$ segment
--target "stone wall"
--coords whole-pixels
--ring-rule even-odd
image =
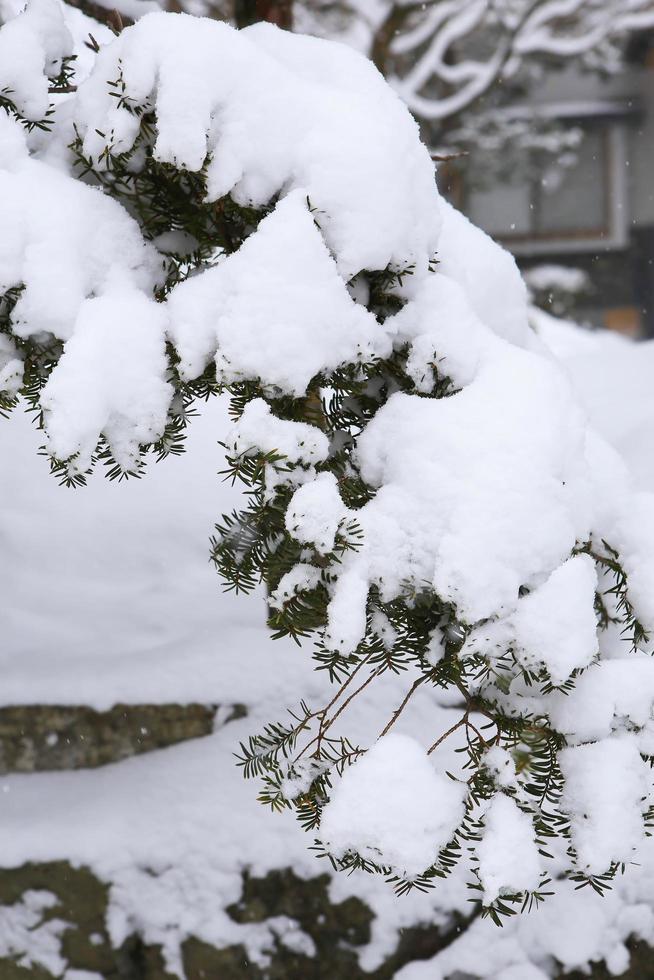
[[[362,971],[357,952],[369,942],[373,913],[357,898],[333,905],[328,898],[329,875],[320,875],[308,880],[298,878],[291,869],[280,869],[260,879],[244,874],[241,899],[226,912],[237,923],[262,922],[277,915],[290,918],[312,940],[317,953],[314,958],[293,950],[278,940],[272,940],[269,965],[265,969],[249,961],[244,947],[216,948],[191,935],[183,944],[182,957],[187,980],[391,980],[402,966],[415,961],[429,959],[453,941],[466,923],[456,920],[445,933],[430,925],[403,930],[395,952],[374,972]],[[0,768],[5,772],[28,772],[95,767],[211,733],[215,728],[247,713],[243,705],[118,705],[103,713],[83,706],[33,705],[0,708]],[[112,946],[106,927],[108,887],[89,870],[60,861],[0,870],[0,906],[14,906],[36,892],[50,896],[48,907],[41,910],[35,930],[50,922],[61,921],[61,952],[72,970],[87,971],[108,980],[177,980],[166,971],[161,951],[134,933],[118,949]],[[27,964],[19,951],[0,960],[0,980],[51,980],[56,975],[36,964]],[[623,980],[654,980],[654,955],[648,946],[633,944],[631,966]],[[597,980],[608,980],[608,971],[600,964],[589,975]],[[581,980],[582,974],[566,974],[567,980]]]
[[[205,736],[211,733],[217,720],[224,723],[244,715],[247,711],[243,705],[163,704],[117,705],[106,711],[96,711],[86,706],[32,705],[0,707],[0,773],[58,770],[89,768],[120,761],[131,756],[166,747],[188,739]]]

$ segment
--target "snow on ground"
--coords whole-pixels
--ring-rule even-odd
[[[3,833],[0,845],[0,864],[9,867],[26,861],[62,858],[90,866],[100,877],[112,883],[109,928],[116,944],[136,929],[142,932],[147,942],[163,943],[172,967],[175,963],[179,944],[189,933],[219,946],[245,941],[254,957],[268,937],[267,926],[253,928],[235,924],[223,910],[240,897],[241,869],[248,865],[255,876],[290,864],[302,876],[316,875],[326,870],[307,850],[307,842],[291,816],[272,816],[256,803],[252,789],[234,765],[232,753],[252,729],[252,716],[227,726],[212,736],[97,770],[9,777],[2,781]],[[398,904],[383,881],[363,875],[335,883],[334,897],[357,893],[382,913],[366,960],[371,967],[393,949],[399,926],[419,918],[434,919],[443,897],[418,895]],[[425,703],[414,727],[420,729],[431,719]],[[461,895],[457,902],[463,909],[466,896]]]
[[[265,641],[263,602],[223,595],[221,583],[208,561],[209,539],[215,520],[238,501],[240,493],[216,476],[225,459],[217,442],[229,424],[223,406],[216,404],[191,426],[187,455],[150,466],[144,480],[119,484],[105,480],[99,472],[82,492],[61,487],[49,474],[47,462],[36,454],[43,437],[20,412],[0,426],[3,466],[0,478],[2,513],[0,520],[0,590],[3,596],[1,664],[4,702],[84,703],[102,709],[116,702],[252,701],[271,694],[270,685],[282,693],[292,671],[301,671],[303,659],[292,646],[284,650]],[[239,661],[258,649],[286,664],[286,672],[274,671],[270,677],[243,671]],[[238,659],[234,655],[235,636],[238,640]]]
[[[654,489],[654,387],[652,383],[654,368],[654,341],[635,343],[614,333],[584,330],[564,321],[555,319],[542,312],[533,310],[532,316],[539,335],[564,364],[572,377],[577,395],[584,406],[595,429],[619,450],[628,463],[635,483],[641,489]]]

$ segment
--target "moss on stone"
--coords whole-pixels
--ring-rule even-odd
[[[46,705],[39,704],[0,707],[0,772],[29,772],[96,767],[187,740],[208,735],[213,731],[218,706],[202,704],[149,704],[131,705],[119,704],[105,711],[97,711],[86,706]],[[244,716],[247,711],[242,704],[224,705],[222,723]]]
[[[374,972],[363,971],[359,964],[358,953],[370,940],[373,912],[356,897],[333,905],[329,899],[329,876],[325,874],[308,879],[299,878],[292,869],[281,869],[259,878],[244,874],[241,899],[226,911],[238,923],[262,923],[279,915],[294,919],[316,946],[315,958],[290,949],[273,936],[267,966],[254,964],[241,944],[219,949],[191,935],[182,945],[182,958],[188,980],[392,980],[403,966],[415,961],[428,960],[460,936],[467,923],[455,919],[446,931],[429,924],[402,930],[396,949]],[[160,947],[146,944],[140,935],[131,935],[119,949],[112,947],[106,928],[108,889],[90,870],[59,861],[0,870],[0,905],[15,904],[27,890],[47,890],[56,896],[57,902],[43,913],[43,922],[58,917],[71,925],[62,935],[62,953],[72,969],[86,970],[108,980],[177,980],[166,969]],[[631,942],[632,962],[622,980],[654,980],[654,951],[642,942]],[[21,967],[16,959],[0,958],[0,980],[53,980],[50,973],[39,966]],[[582,976],[596,980],[609,980],[610,975],[603,964],[595,964],[590,974],[567,973],[564,980],[582,980]]]

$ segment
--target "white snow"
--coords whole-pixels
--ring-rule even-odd
[[[270,594],[269,603],[272,608],[282,609],[291,598],[303,592],[310,591],[320,583],[320,570],[315,566],[304,563],[297,563],[290,571],[283,575],[276,589]]]
[[[385,600],[399,594],[406,582],[431,582],[439,595],[455,603],[462,618],[469,622],[514,611],[521,585],[534,585],[566,559],[577,541],[587,538],[591,516],[585,448],[585,426],[564,376],[544,358],[493,339],[498,355],[488,359],[473,383],[448,399],[430,400],[399,393],[390,397],[359,438],[357,453],[363,479],[379,489],[374,499],[356,513],[365,534],[361,551],[345,557],[334,600],[349,588],[354,575],[379,585]],[[433,455],[424,449],[429,443],[439,447]],[[346,623],[350,645],[357,637]],[[330,635],[338,642],[336,630],[330,626]]]
[[[411,348],[407,364],[407,372],[421,392],[431,392],[435,379],[434,370],[450,378],[457,387],[472,382],[478,371],[486,337],[482,324],[474,313],[463,289],[455,280],[439,272],[421,282],[413,293],[411,300],[390,322],[391,328],[396,331],[399,340],[410,342]]]
[[[287,529],[298,541],[314,544],[318,553],[324,555],[333,550],[338,529],[347,512],[339,494],[336,477],[331,473],[320,473],[314,480],[299,487],[295,492],[287,509],[285,520]]]
[[[502,894],[536,890],[539,884],[541,875],[541,864],[532,821],[528,814],[522,811],[514,800],[499,792],[491,801],[484,814],[484,828],[481,841],[476,848],[479,864],[479,876],[483,889],[485,904],[490,904]]]
[[[0,92],[7,90],[16,108],[30,121],[38,121],[44,119],[50,103],[49,92],[50,78],[56,77],[60,72],[63,58],[73,54],[73,38],[65,22],[63,13],[59,5],[51,0],[31,0],[27,8],[5,24],[0,32]]]
[[[2,866],[33,860],[65,858],[87,863],[111,883],[111,924],[117,941],[136,925],[175,959],[178,942],[191,932],[210,942],[242,942],[246,934],[220,911],[239,897],[241,864],[251,864],[260,872],[289,862],[304,876],[325,870],[306,852],[306,841],[290,821],[267,815],[233,765],[232,751],[262,721],[279,715],[291,689],[319,704],[322,696],[308,660],[280,641],[271,647],[264,630],[264,603],[259,599],[223,597],[206,559],[207,538],[216,515],[232,506],[238,495],[213,476],[222,464],[216,442],[230,426],[219,403],[192,424],[187,455],[153,467],[144,480],[119,486],[97,479],[81,493],[59,488],[35,453],[39,436],[20,415],[0,427],[5,465],[1,480],[3,683],[7,701],[80,702],[105,708],[116,701],[181,700],[248,701],[250,717],[223,727],[215,736],[92,772],[13,776],[4,778]],[[510,968],[526,979],[539,963],[546,977],[552,955],[570,969],[582,968],[590,959],[605,958],[623,970],[629,958],[624,942],[632,932],[654,943],[654,869],[651,845],[646,843],[638,862],[604,899],[563,881],[538,912],[509,922],[500,931],[489,921],[477,922],[434,961],[413,964],[397,975],[432,978],[466,969],[493,980]],[[469,912],[464,874],[430,893],[397,901],[382,881],[366,876],[339,877],[331,887],[336,902],[356,890],[377,912],[373,943],[361,960],[371,970],[394,948],[398,927],[426,921],[446,921],[451,908]],[[362,741],[376,734],[382,702],[395,707],[407,682],[389,677],[387,687],[357,701],[349,724]],[[448,728],[457,719],[426,696],[415,715],[403,714],[396,728],[419,739]],[[635,711],[645,680],[624,680],[624,697],[632,700],[615,711],[647,718],[648,705]],[[266,939],[249,931],[247,942],[260,948],[271,940],[266,926]],[[602,691],[616,691],[617,665]],[[646,670],[651,660],[622,662]],[[585,737],[598,739],[609,733],[605,727]],[[592,699],[589,691],[586,717],[591,721]],[[578,684],[600,669],[591,666]]]
[[[555,727],[568,737],[569,741],[591,742],[607,738],[614,729],[622,728],[628,718],[630,726],[652,731],[652,709],[654,705],[654,661],[647,655],[611,660],[604,660],[584,672],[569,695],[553,695],[548,706]]]
[[[0,113],[0,223],[3,233],[0,243],[0,292],[24,283],[24,289],[12,313],[12,329],[17,336],[27,337],[49,332],[65,341],[72,335],[81,305],[89,297],[101,295],[113,286],[131,287],[150,293],[158,281],[161,265],[154,249],[144,241],[136,221],[128,216],[122,207],[97,189],[86,186],[49,166],[28,157],[25,139],[18,122]]]
[[[41,394],[50,451],[61,460],[79,453],[76,464],[82,472],[87,468],[101,434],[106,436],[115,459],[125,470],[133,469],[139,455],[138,447],[156,440],[162,435],[169,405],[173,395],[172,385],[163,380],[167,373],[163,328],[165,321],[162,308],[148,299],[140,291],[123,288],[84,302],[76,321],[74,334],[67,343],[60,361]]]
[[[294,463],[302,463],[309,466],[327,458],[329,447],[327,436],[318,428],[309,424],[289,422],[273,416],[269,405],[261,397],[249,401],[237,422],[227,433],[226,444],[238,454],[246,453],[255,448],[266,454],[274,453],[282,455],[287,460]]]
[[[628,736],[614,736],[597,742],[564,749],[560,754],[560,766],[565,779],[562,807],[571,817],[572,841],[578,855],[579,867],[592,874],[605,872],[612,862],[628,862],[633,859],[645,836],[640,813],[647,809],[647,801],[652,789],[648,765],[642,760],[636,743]]]
[[[510,753],[506,750],[496,745],[487,750],[484,755],[483,762],[485,767],[493,777],[497,786],[501,788],[511,787],[516,785],[516,770],[515,763]]]
[[[592,440],[563,373],[543,352],[529,332],[525,288],[510,256],[437,197],[413,123],[373,70],[357,55],[308,38],[286,37],[264,26],[238,35],[224,25],[153,13],[104,48],[73,102],[90,153],[99,153],[108,139],[116,151],[132,146],[136,116],[119,107],[106,89],[107,72],[121,66],[128,96],[141,106],[152,97],[157,117],[159,159],[198,169],[210,151],[210,182],[229,179],[238,199],[264,204],[278,191],[283,197],[237,252],[176,286],[165,305],[150,300],[161,261],[119,206],[27,157],[22,148],[9,152],[5,205],[9,213],[2,282],[26,285],[13,313],[14,331],[24,337],[47,329],[70,342],[43,395],[50,452],[86,464],[101,433],[124,466],[133,465],[138,441],[155,439],[165,424],[169,393],[162,356],[165,332],[178,348],[183,376],[192,380],[215,358],[220,379],[259,378],[265,390],[302,395],[312,378],[341,364],[388,354],[392,344],[410,343],[408,370],[420,390],[430,390],[434,366],[463,390],[437,402],[396,393],[360,437],[357,452],[362,474],[380,492],[357,516],[365,533],[363,549],[344,561],[329,610],[329,641],[350,650],[362,636],[368,587],[375,583],[389,600],[410,583],[427,582],[469,622],[515,612],[520,587],[538,588],[592,531],[616,528],[633,574],[634,602],[646,623],[654,620],[648,601],[653,566],[627,526],[630,509],[611,503],[611,527],[593,527],[595,468],[586,451]],[[348,292],[346,280],[363,266],[380,267],[390,260],[417,265],[403,286],[406,307],[382,326]],[[333,492],[318,494],[303,474],[298,508],[287,518],[299,540],[309,542],[322,527],[321,550],[327,549],[345,512]],[[592,659],[588,595],[584,596],[582,648],[570,634],[565,655],[559,639],[572,625],[561,621],[541,660],[556,646],[560,678]],[[68,212],[69,242],[55,250],[51,230],[38,223],[54,197]],[[270,441],[271,416],[256,408],[267,434],[255,432],[254,413],[243,420],[235,441],[245,450]],[[551,584],[539,605],[535,594],[521,606],[520,630],[531,641],[536,626],[523,622],[527,610],[544,620],[557,599]],[[115,303],[122,324],[139,321],[139,330],[89,330],[87,321]],[[346,133],[353,137],[346,182],[333,152]],[[130,373],[118,385],[103,365],[130,360]],[[365,103],[369,126],[353,136],[352,117]],[[47,174],[40,200],[29,193],[38,167]],[[392,225],[393,247],[375,257],[385,238],[378,224]],[[371,165],[387,144],[392,129],[394,149],[380,169]],[[199,92],[191,113],[180,108],[190,85]],[[439,272],[427,276],[426,265],[438,245]],[[247,139],[256,120],[262,127],[257,143]],[[440,447],[436,458],[423,451],[434,439]],[[284,441],[303,443],[306,426]],[[101,333],[104,353],[92,360]],[[57,303],[50,300],[54,280],[59,284]],[[245,67],[256,57],[256,79]],[[352,101],[345,77],[360,94]],[[376,183],[386,179],[383,204]],[[270,490],[281,474],[269,470]],[[280,112],[293,118],[280,130]],[[351,247],[363,256],[352,265]]]
[[[520,346],[530,346],[530,339],[527,321],[527,291],[512,255],[474,225],[448,202],[441,201],[443,225],[439,243],[439,270],[461,286],[475,314],[500,337]]]
[[[258,873],[289,864],[305,875],[317,869],[286,814],[273,826],[231,764],[235,744],[295,700],[326,704],[328,684],[291,645],[265,646],[261,597],[240,609],[223,599],[204,559],[211,524],[234,499],[229,489],[216,490],[219,436],[238,452],[277,452],[298,468],[287,477],[296,489],[285,519],[296,540],[328,555],[342,522],[356,515],[364,542],[328,571],[333,581],[326,642],[350,653],[365,634],[370,586],[377,586],[384,601],[429,585],[468,625],[514,646],[520,663],[545,668],[556,683],[584,669],[570,697],[511,688],[506,701],[548,712],[569,743],[561,758],[573,839],[582,869],[599,874],[612,861],[653,860],[642,831],[652,783],[640,753],[654,747],[652,662],[621,658],[607,640],[598,651],[594,607],[596,573],[589,556],[570,557],[580,542],[609,540],[621,553],[629,578],[629,598],[646,627],[654,626],[654,496],[645,489],[634,496],[625,463],[590,427],[574,379],[530,329],[524,286],[510,257],[437,197],[431,162],[409,114],[370,64],[346,49],[261,26],[239,33],[216,22],[155,12],[104,46],[85,83],[58,105],[54,134],[26,139],[19,123],[0,112],[0,292],[24,285],[10,322],[15,337],[64,340],[65,350],[42,394],[49,450],[84,469],[102,435],[123,467],[133,467],[139,447],[162,433],[172,393],[167,377],[166,338],[176,346],[185,379],[196,378],[214,358],[220,380],[257,379],[267,400],[281,393],[302,396],[313,378],[346,362],[367,362],[408,344],[408,370],[420,394],[394,393],[357,440],[356,463],[376,495],[354,515],[343,506],[334,475],[315,472],[333,448],[320,428],[277,419],[264,398],[252,402],[229,430],[221,406],[193,423],[187,460],[171,460],[139,487],[97,487],[74,499],[47,480],[46,467],[30,455],[39,436],[17,418],[7,424],[0,497],[3,686],[6,701],[112,704],[119,700],[247,702],[250,716],[191,743],[94,772],[10,776],[3,781],[2,865],[62,858],[88,865],[111,885],[109,927],[116,944],[137,928],[148,942],[162,943],[168,968],[180,972],[180,943],[190,934],[219,945],[242,941],[259,962],[275,937],[306,953],[311,944],[289,919],[238,927],[223,910],[240,895],[242,869]],[[438,706],[434,690],[422,687],[390,736],[373,741],[411,682],[388,673],[353,708],[348,734],[372,748],[336,782],[319,833],[336,856],[352,850],[415,877],[433,862],[462,819],[465,783],[448,779],[463,730],[428,758],[424,747],[461,718],[460,709]],[[65,143],[75,119],[90,155],[129,150],[137,137],[138,118],[113,98],[106,83],[121,73],[131,105],[155,111],[157,159],[195,172],[207,165],[209,203],[229,191],[238,202],[273,208],[238,250],[179,284],[164,304],[154,302],[165,260],[119,203],[71,178]],[[481,966],[489,978],[549,968],[552,955],[570,970],[602,955],[611,969],[623,969],[630,933],[653,937],[651,872],[642,872],[604,911],[587,898],[588,922],[578,935],[560,928],[572,908],[568,882],[558,882],[537,928],[514,924]],[[47,77],[73,42],[55,1],[37,0],[0,30],[0,82],[15,87],[22,110],[35,116],[47,110]],[[530,816],[502,791],[490,803],[477,855],[487,902],[509,889],[534,889],[541,877]],[[361,894],[379,914],[363,964],[372,969],[395,944],[398,927],[468,909],[464,867],[433,896],[415,896],[399,907],[376,880],[332,884],[332,895]],[[406,306],[382,325],[366,309],[363,270],[384,269],[389,263],[407,273],[396,291]],[[485,923],[478,922],[435,961],[432,976],[465,969],[488,941]],[[319,581],[308,547],[271,599],[279,606]],[[34,908],[8,912],[11,953],[39,947]],[[519,793],[519,775],[500,748],[486,759],[499,789]],[[22,364],[9,337],[0,348],[0,384],[15,393]],[[429,400],[436,370],[457,389],[446,398]],[[57,928],[42,934],[44,955],[60,956]],[[268,494],[287,476],[281,465],[264,472]],[[435,630],[428,656],[439,664],[443,637]],[[388,645],[396,637],[378,615],[373,623]]]
[[[374,317],[351,299],[308,209],[306,192],[298,189],[283,199],[238,251],[212,268],[176,286],[167,303],[171,320],[171,336],[180,355],[183,377],[195,378],[215,355],[219,378],[229,381],[258,377],[288,393],[302,395],[313,375],[352,360],[370,360],[373,353],[386,354],[390,348]]]
[[[611,531],[611,537],[621,555],[624,568],[629,580],[629,598],[639,619],[649,628],[654,628],[654,563],[648,559],[654,545],[654,492],[641,492],[631,495],[623,504],[615,525]]]
[[[558,971],[587,970],[591,960],[604,960],[613,974],[621,975],[629,964],[629,952],[625,944],[630,935],[651,943],[654,932],[654,916],[648,904],[648,887],[643,880],[643,891],[623,891],[621,882],[614,891],[600,897],[588,888],[578,892],[572,882],[553,883],[557,897],[545,902],[536,914],[516,916],[500,930],[487,921],[476,921],[448,947],[431,960],[412,964],[397,973],[398,980],[438,980],[467,974],[489,980],[509,977],[513,980],[542,980]]]
[[[320,837],[334,856],[341,857],[351,850],[378,864],[388,865],[399,874],[413,877],[424,871],[437,859],[439,851],[450,839],[463,814],[463,787],[437,772],[422,747],[407,735],[389,734],[379,740],[365,755],[345,771],[323,813],[320,830]]]
[[[598,652],[597,624],[594,609],[594,598],[597,587],[597,575],[594,562],[588,555],[577,555],[556,569],[543,584],[518,602],[512,621],[518,657],[525,667],[545,666],[553,682],[559,684],[567,680],[574,669],[586,668]]]
[[[19,122],[0,112],[0,226],[4,229],[0,242],[0,292],[20,285],[24,286],[10,316],[14,335],[25,338],[51,334],[69,343],[42,396],[50,452],[62,459],[80,452],[80,469],[87,465],[102,432],[108,439],[116,457],[129,466],[141,441],[151,441],[163,432],[172,390],[164,380],[167,370],[164,349],[165,320],[162,309],[149,297],[160,276],[161,264],[153,248],[144,241],[137,224],[121,207],[98,190],[69,179],[65,174],[29,157]],[[15,387],[17,364],[9,362],[2,388]]]
[[[59,977],[67,964],[60,951],[60,942],[62,933],[71,926],[57,917],[44,918],[49,909],[57,904],[57,897],[48,891],[38,890],[26,890],[15,904],[0,906],[0,957],[14,959],[18,965],[26,970],[33,966],[44,968]]]
[[[381,269],[389,263],[417,262],[423,270],[434,251],[440,223],[432,164],[427,150],[419,143],[417,124],[369,61],[344,46],[283,32],[263,23],[238,33],[225,24],[201,18],[157,13],[148,15],[101,52],[92,77],[82,86],[77,99],[77,116],[87,154],[98,158],[108,141],[117,153],[132,147],[139,121],[110,96],[106,82],[122,73],[129,97],[139,106],[149,100],[157,109],[156,159],[198,171],[209,154],[208,197],[212,201],[230,192],[238,201],[263,205],[276,195],[298,188],[308,197],[345,281],[364,268]]]

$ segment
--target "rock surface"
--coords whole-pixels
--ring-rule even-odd
[[[106,711],[97,711],[85,706],[70,706],[37,704],[0,707],[0,773],[74,769],[96,767],[211,733],[215,726],[243,716],[247,711],[243,705],[167,704],[118,704]]]

